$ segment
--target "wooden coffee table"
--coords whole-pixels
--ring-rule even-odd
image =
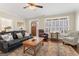
[[[31,55],[36,55],[36,54],[40,48],[43,44],[43,40],[44,38],[39,37],[38,39],[34,39],[34,38],[27,40],[23,42],[23,52],[25,53],[28,49],[32,48],[34,53]],[[36,48],[39,47],[38,49]],[[29,54],[30,54],[30,53],[29,52]]]

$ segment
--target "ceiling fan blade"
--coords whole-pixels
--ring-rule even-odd
[[[39,8],[43,8],[43,6],[38,5],[31,3],[27,3],[31,6],[34,6]]]
[[[43,8],[43,6],[35,5],[35,6],[39,8]]]
[[[27,3],[31,6],[34,6],[36,4],[31,3]]]
[[[32,7],[32,6],[40,8],[43,8],[43,6],[32,3],[28,3],[28,6],[25,6],[22,8],[26,9],[28,7]]]

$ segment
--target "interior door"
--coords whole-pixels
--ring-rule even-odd
[[[37,23],[34,21],[32,21],[31,24],[31,32],[33,36],[37,36],[36,35]]]

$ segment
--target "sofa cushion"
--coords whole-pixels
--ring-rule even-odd
[[[25,37],[28,37],[30,34],[27,32],[25,32]]]
[[[14,40],[8,41],[8,45],[11,46],[15,44],[19,44],[22,40],[21,39],[18,39]]]
[[[75,37],[65,37],[65,39],[71,40],[75,39]]]
[[[13,40],[13,38],[10,32],[9,34],[5,34],[0,36],[4,39],[2,40],[8,41]]]
[[[68,35],[74,37],[75,37],[79,36],[79,32],[77,31],[73,31],[75,32],[72,32]]]
[[[21,32],[24,38],[25,34],[25,31],[21,31]]]
[[[4,40],[3,39],[0,34],[0,40]]]
[[[23,37],[22,33],[16,33],[17,37],[19,38],[23,38]]]
[[[18,39],[18,38],[15,32],[12,32],[13,39]]]

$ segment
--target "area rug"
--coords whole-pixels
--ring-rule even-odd
[[[61,42],[54,42],[48,41],[50,42],[44,42],[44,45],[41,47],[36,55],[37,56],[78,56],[79,55],[71,46],[65,45]],[[24,55],[23,51],[23,47],[22,46],[20,47],[15,50],[11,52],[5,53],[0,53],[0,55],[5,56],[33,56],[27,53],[27,51]],[[34,51],[30,50],[32,51],[28,51],[32,53]]]

